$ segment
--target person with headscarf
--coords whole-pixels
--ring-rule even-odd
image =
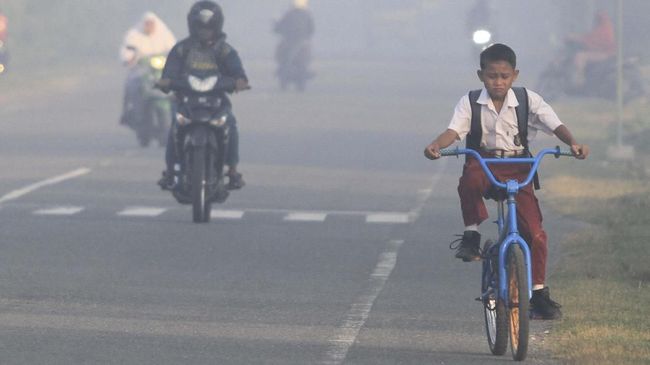
[[[120,119],[120,123],[126,125],[133,125],[139,123],[144,116],[144,107],[141,92],[142,76],[140,71],[136,66],[140,58],[161,55],[167,55],[172,48],[176,44],[176,39],[165,23],[153,12],[146,12],[136,26],[128,30],[124,38],[119,54],[122,63],[129,68],[126,82],[122,115]]]

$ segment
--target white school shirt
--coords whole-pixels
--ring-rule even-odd
[[[516,145],[515,138],[519,133],[515,108],[520,105],[513,90],[509,89],[500,113],[497,112],[487,90],[483,88],[477,101],[481,106],[482,137],[480,146],[488,150],[521,151],[525,147]],[[528,143],[533,142],[538,130],[553,136],[554,130],[563,124],[549,104],[545,102],[539,94],[527,89],[529,106],[528,123]],[[471,129],[471,118],[472,114],[469,96],[465,95],[460,100],[455,108],[454,114],[448,128],[455,131],[461,141],[467,136]]]

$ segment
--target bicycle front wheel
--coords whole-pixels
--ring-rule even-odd
[[[526,358],[529,338],[529,300],[528,295],[529,291],[526,265],[523,252],[519,245],[514,244],[509,247],[507,261],[508,299],[508,305],[509,331],[511,348],[513,359],[520,362]]]
[[[482,284],[483,306],[487,339],[490,350],[494,355],[504,355],[507,349],[508,335],[508,321],[506,311],[506,307],[503,301],[498,299],[498,247],[494,246],[493,240],[487,240],[484,245],[483,250],[484,255],[483,259]]]

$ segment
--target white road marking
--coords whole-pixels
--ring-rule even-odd
[[[375,214],[370,214],[366,216],[366,223],[370,223],[397,224],[402,224],[409,223],[411,218],[408,213],[373,213]]]
[[[43,187],[56,184],[64,181],[82,176],[91,172],[91,169],[85,168],[79,168],[79,169],[57,176],[35,183],[26,186],[20,189],[15,190],[1,197],[0,198],[0,204],[13,200],[17,199],[23,196],[39,189]]]
[[[283,221],[306,222],[324,222],[328,214],[323,212],[291,212],[284,217]]]
[[[211,213],[211,218],[218,219],[222,219],[235,220],[242,219],[245,213],[244,211],[234,210],[212,210]]]
[[[440,165],[435,175],[433,176],[430,188],[424,189],[419,190],[419,195],[418,200],[416,205],[409,213],[410,218],[409,219],[410,222],[415,222],[419,217],[425,205],[432,195],[434,190],[438,184],[440,179],[443,174],[444,169],[448,163],[449,159],[443,159],[435,162]]]
[[[117,213],[119,216],[140,217],[156,217],[164,213],[168,208],[144,207],[129,207]]]
[[[61,206],[59,207],[47,208],[34,211],[33,214],[38,215],[59,215],[63,216],[68,215],[73,215],[79,213],[84,210],[84,207],[70,206]]]
[[[365,324],[374,303],[381,292],[384,286],[395,266],[399,248],[405,242],[402,240],[393,240],[388,243],[386,250],[382,253],[376,266],[369,279],[370,286],[362,293],[352,305],[343,322],[337,329],[335,334],[329,341],[329,346],[322,364],[331,365],[339,365],[343,363],[351,346],[355,343],[361,329]]]

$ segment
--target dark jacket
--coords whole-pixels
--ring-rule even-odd
[[[248,80],[240,58],[236,50],[229,44],[225,40],[226,37],[224,33],[215,43],[210,46],[204,46],[198,41],[192,38],[186,38],[175,45],[169,53],[162,75],[162,79],[177,80],[181,80],[191,73],[197,75],[218,70],[222,76],[230,77],[234,79],[244,79]]]

